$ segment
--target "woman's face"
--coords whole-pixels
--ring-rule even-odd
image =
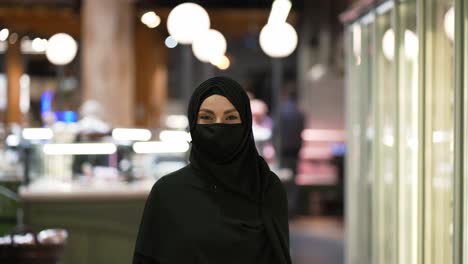
[[[240,113],[237,110],[227,98],[221,95],[213,94],[205,99],[200,106],[197,118],[197,124],[204,124],[221,123],[236,124],[241,123]]]

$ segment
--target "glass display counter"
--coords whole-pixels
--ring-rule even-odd
[[[466,57],[466,44],[455,30],[455,21],[457,16],[464,16],[465,20],[459,18],[459,24],[467,21],[466,5],[463,1],[445,0],[406,0],[402,1],[376,1],[366,7],[360,6],[344,14],[347,69],[346,93],[347,111],[347,137],[349,149],[346,186],[347,190],[347,263],[402,263],[406,264],[429,263],[457,263],[457,249],[466,248],[466,208],[466,174],[465,165],[456,166],[456,157],[463,157],[466,165],[466,117],[467,113],[466,78],[466,68],[460,60],[456,60],[457,54]],[[457,82],[464,83],[464,103],[460,102],[461,107],[456,107]],[[463,155],[455,153],[456,145],[465,143]],[[465,240],[455,233],[457,228],[465,231]],[[456,127],[462,124],[465,130],[456,137]],[[464,191],[456,191],[458,181],[465,184]],[[463,48],[455,49],[457,41],[464,44]],[[455,74],[462,68],[465,74]]]

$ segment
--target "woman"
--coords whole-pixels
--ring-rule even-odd
[[[161,178],[155,183],[147,199],[135,247],[133,264],[196,264],[290,264],[288,214],[286,191],[277,175],[271,172],[266,162],[256,151],[252,130],[252,116],[248,96],[242,87],[234,80],[224,77],[214,77],[200,84],[193,93],[188,106],[188,117],[192,141],[188,165]]]

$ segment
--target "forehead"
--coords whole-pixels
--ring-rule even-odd
[[[202,108],[206,108],[212,110],[225,110],[235,108],[235,106],[224,96],[216,94],[213,94],[204,99],[201,105],[200,104],[200,109]]]

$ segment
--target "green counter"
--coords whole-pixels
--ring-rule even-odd
[[[13,180],[2,178],[0,181],[0,236],[1,236],[11,231],[15,226],[17,222],[17,210],[20,205],[11,195],[17,196],[16,195],[20,184],[20,180]]]
[[[66,193],[58,193],[54,194],[46,193],[20,192],[22,199],[25,215],[25,223],[31,226],[37,231],[49,228],[64,228],[69,232],[69,236],[65,251],[64,264],[103,264],[107,263],[116,264],[127,264],[131,263],[136,238],[144,205],[149,189],[143,190],[134,190],[130,192],[123,190],[113,192],[108,190],[104,193],[89,192],[76,195],[73,191]]]

